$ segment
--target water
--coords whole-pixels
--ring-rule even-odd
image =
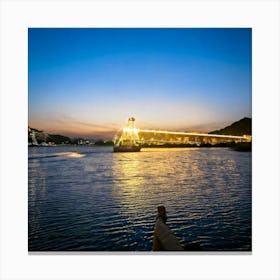
[[[29,147],[28,225],[29,251],[151,251],[153,230],[157,205],[165,205],[168,217],[167,223],[182,243],[194,241],[200,241],[202,251],[251,251],[251,153],[234,151],[224,148],[143,149],[140,153],[112,153],[112,147],[80,147],[70,146],[68,147]]]

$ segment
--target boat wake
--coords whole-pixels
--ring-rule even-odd
[[[84,154],[77,152],[62,152],[58,153],[55,153],[47,155],[39,155],[27,158],[30,160],[42,159],[53,158],[59,157],[74,158],[80,158],[85,157],[87,153],[82,153]]]
[[[76,158],[80,158],[85,156],[85,155],[78,152],[61,152],[63,153],[59,153],[53,154],[56,156],[63,157]]]

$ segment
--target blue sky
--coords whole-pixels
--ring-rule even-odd
[[[207,132],[227,125],[244,117],[251,117],[251,79],[252,73],[251,48],[251,29],[245,28],[179,28],[162,29],[152,28],[127,29],[119,28],[76,28],[30,28],[28,34],[28,63],[29,125],[48,132],[65,134],[71,136],[93,136],[112,137],[117,130],[124,125],[127,117],[135,116],[137,128],[145,128]]]

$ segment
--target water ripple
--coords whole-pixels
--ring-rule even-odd
[[[194,241],[199,241],[204,251],[233,251],[251,251],[251,153],[239,153],[226,149],[144,149],[139,153],[117,154],[111,153],[111,147],[40,147],[29,148],[28,227],[28,238],[29,250],[34,251],[84,250],[89,251],[150,251],[152,246],[152,237],[157,205],[166,205],[168,216],[168,224],[182,243]]]

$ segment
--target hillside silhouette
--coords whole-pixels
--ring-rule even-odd
[[[209,132],[209,134],[213,134],[230,135],[240,136],[245,135],[252,135],[252,119],[247,117],[245,117],[240,120],[235,122],[228,126],[219,130],[217,130]]]

